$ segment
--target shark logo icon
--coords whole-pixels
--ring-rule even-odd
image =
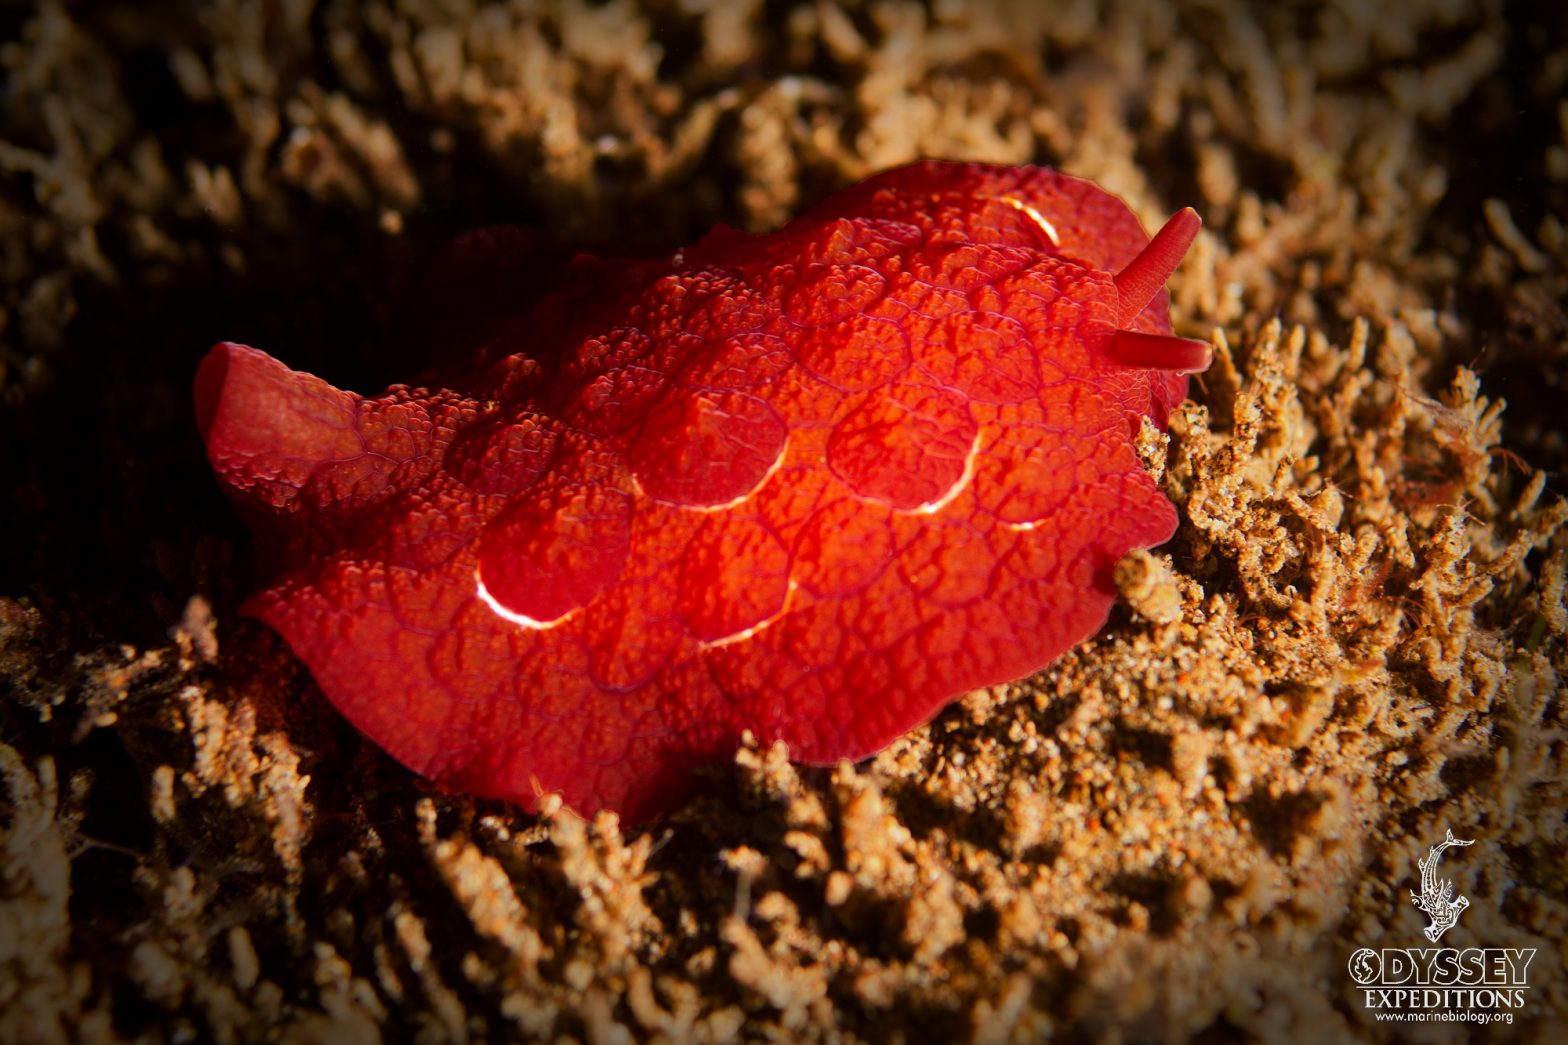
[[[1426,859],[1417,861],[1421,874],[1421,893],[1411,892],[1411,897],[1416,906],[1428,916],[1430,923],[1423,931],[1427,939],[1434,943],[1457,923],[1458,917],[1469,905],[1468,897],[1461,895],[1453,899],[1454,885],[1451,880],[1438,880],[1437,867],[1442,852],[1451,846],[1468,846],[1474,844],[1474,840],[1455,839],[1451,829],[1446,832],[1446,840],[1432,846]]]
[[[1529,1005],[1529,968],[1538,951],[1537,947],[1487,946],[1485,939],[1467,940],[1461,948],[1438,943],[1471,905],[1466,895],[1456,895],[1455,880],[1439,877],[1439,861],[1448,848],[1474,846],[1475,840],[1456,838],[1451,829],[1416,862],[1420,872],[1420,892],[1410,891],[1411,900],[1430,922],[1421,930],[1428,943],[1423,946],[1358,947],[1349,957],[1347,970],[1363,1010],[1372,1022],[1468,1021],[1477,1024],[1510,1022]],[[1484,936],[1488,927],[1481,927],[1475,935]]]

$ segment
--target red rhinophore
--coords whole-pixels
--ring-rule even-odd
[[[268,551],[277,573],[243,608],[280,632],[348,719],[408,767],[447,787],[535,805],[549,791],[583,812],[606,806],[638,820],[664,811],[685,793],[696,765],[728,759],[745,729],[812,764],[870,755],[967,691],[1034,673],[1103,625],[1114,597],[1109,568],[1124,553],[1169,539],[1176,513],[1140,466],[1130,441],[1142,416],[1160,425],[1210,358],[1206,343],[1172,337],[1163,285],[1191,243],[1200,219],[1184,209],[1150,241],[1124,203],[1090,183],[1043,169],[924,162],[882,174],[832,197],[771,236],[720,229],[664,263],[565,256],[519,230],[491,229],[458,240],[437,272],[450,313],[431,337],[468,342],[473,368],[436,390],[396,385],[374,399],[339,390],[245,345],[218,344],[196,376],[197,417],[214,469]]]

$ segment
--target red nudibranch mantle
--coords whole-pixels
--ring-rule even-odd
[[[1030,675],[1100,628],[1114,599],[1109,568],[1124,553],[1168,540],[1177,516],[1138,461],[1131,440],[1143,416],[1160,426],[1210,356],[1206,343],[1172,337],[1164,284],[1195,236],[1200,219],[1184,209],[1150,241],[1124,203],[1091,183],[1046,169],[925,162],[887,172],[831,197],[775,234],[756,236],[723,227],[666,261],[571,257],[547,292],[530,285],[538,260],[520,231],[491,229],[458,241],[448,261],[493,289],[471,321],[473,368],[445,389],[395,385],[373,399],[337,389],[245,345],[220,343],[203,360],[194,385],[198,418],[212,466],[277,567],[272,581],[242,607],[281,634],[343,715],[403,764],[450,789],[510,799],[532,809],[550,791],[583,813],[605,806],[637,821],[665,811],[685,794],[696,766],[730,758],[745,729],[813,764],[872,754],[967,691]]]

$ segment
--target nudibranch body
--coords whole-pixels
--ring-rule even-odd
[[[1131,441],[1143,416],[1161,426],[1209,355],[1208,345],[1172,336],[1163,286],[1198,230],[1196,214],[1183,210],[1150,241],[1123,202],[1090,183],[1045,169],[922,163],[887,172],[832,197],[779,231],[762,237],[722,228],[665,262],[572,257],[546,295],[524,286],[532,240],[500,229],[458,242],[454,264],[484,271],[491,314],[475,318],[472,372],[443,389],[394,386],[373,399],[338,389],[241,344],[218,344],[196,377],[197,418],[215,471],[268,550],[277,572],[243,607],[282,635],[344,715],[404,765],[450,788],[534,805],[552,791],[583,813],[604,806],[640,820],[665,810],[685,793],[696,765],[728,759],[746,729],[813,764],[871,754],[967,691],[1031,674],[1101,627],[1114,597],[1109,568],[1124,553],[1169,539],[1177,516],[1138,462]]]

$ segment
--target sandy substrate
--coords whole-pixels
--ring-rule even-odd
[[[1442,869],[1471,903],[1443,946],[1535,948],[1525,1000],[1507,1024],[1430,1023],[1405,1036],[1559,1039],[1568,1018],[1568,692],[1568,509],[1562,501],[1568,368],[1568,16],[1534,4],[1281,5],[997,2],[501,4],[234,2],[12,7],[0,16],[0,490],[10,536],[0,561],[0,1040],[1038,1040],[1385,1038],[1346,967],[1354,950],[1425,946],[1417,861],[1450,830],[1476,844],[1444,854]],[[804,770],[779,750],[745,750],[670,821],[638,830],[439,794],[386,758],[332,712],[279,639],[235,613],[252,580],[249,542],[206,470],[188,400],[196,359],[220,338],[255,343],[340,385],[372,392],[424,365],[397,303],[445,238],[478,225],[520,221],[593,249],[667,250],[721,221],[766,230],[839,185],[918,156],[1052,164],[1123,194],[1149,227],[1190,203],[1207,225],[1171,286],[1178,333],[1215,338],[1218,362],[1143,455],[1183,517],[1175,540],[1118,568],[1123,597],[1103,634],[1030,681],[969,697],[864,765]]]

